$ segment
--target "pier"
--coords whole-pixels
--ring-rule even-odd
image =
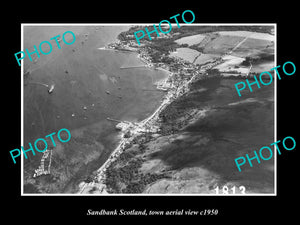
[[[125,123],[130,124],[130,122],[126,121],[116,120],[118,119],[113,119],[109,117],[105,118],[110,121],[121,123]]]
[[[145,65],[141,65],[137,66],[121,66],[120,69],[124,69],[137,68],[142,68],[147,66]]]
[[[142,89],[142,91],[157,91],[166,92],[169,90],[162,88],[159,89],[159,88],[155,89]]]
[[[115,119],[113,119],[109,117],[107,117],[107,120],[115,122],[121,123],[122,121]]]

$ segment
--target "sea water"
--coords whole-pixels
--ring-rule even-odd
[[[59,52],[54,52],[47,58],[40,58],[36,64],[31,65],[29,77],[24,80],[24,144],[35,138],[61,128],[65,127],[70,130],[78,145],[74,145],[66,153],[66,149],[58,150],[55,157],[59,157],[63,154],[68,154],[68,159],[64,161],[65,167],[69,167],[71,174],[74,167],[72,163],[81,160],[80,156],[88,151],[80,145],[80,141],[92,140],[99,150],[99,155],[95,154],[95,159],[90,159],[76,171],[76,174],[64,188],[56,191],[71,192],[78,181],[100,167],[106,160],[117,144],[119,139],[118,132],[115,128],[116,123],[107,121],[107,117],[120,120],[135,121],[140,121],[152,114],[159,105],[165,93],[155,89],[155,83],[168,77],[168,72],[145,67],[121,69],[121,67],[141,66],[145,65],[137,56],[135,52],[98,50],[98,48],[106,45],[115,40],[116,36],[123,28],[118,30],[117,27],[106,27],[84,27],[74,29],[77,41],[69,48],[64,48]],[[27,174],[35,168],[39,161],[39,157],[33,157],[26,162]],[[35,29],[31,27],[30,31],[37,37],[39,32],[46,36],[47,32],[45,27],[39,27]],[[34,83],[55,84],[55,88],[50,95],[44,85],[37,85]],[[29,33],[25,38],[25,43],[31,42]],[[70,174],[65,173],[66,179],[71,179]],[[51,27],[51,32],[56,32],[55,28]],[[64,31],[60,26],[59,31]],[[72,26],[67,28],[72,31]]]

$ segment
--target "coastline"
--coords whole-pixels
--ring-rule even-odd
[[[170,67],[166,64],[155,65],[155,64],[151,62],[150,58],[147,54],[143,53],[138,53],[137,56],[140,60],[146,64],[145,67],[153,68],[167,72],[168,74],[167,78],[161,81],[157,84],[157,88],[166,91],[164,99],[158,108],[148,117],[141,121],[137,123],[132,123],[127,126],[121,125],[122,129],[121,134],[122,136],[118,146],[112,152],[109,157],[101,167],[97,170],[97,174],[92,182],[88,183],[82,182],[78,185],[80,190],[77,194],[89,194],[89,190],[96,190],[93,194],[109,194],[107,187],[105,183],[106,177],[106,171],[109,166],[122,154],[128,145],[139,135],[143,132],[149,132],[157,133],[160,129],[159,127],[158,116],[165,107],[170,104],[176,99],[189,91],[189,84],[195,81],[197,77],[203,77],[208,69],[213,67],[222,62],[223,60],[217,59],[207,64],[199,70],[199,67],[190,64],[190,65],[194,71],[193,75],[188,78],[178,82],[177,87],[172,83],[172,79],[176,74],[176,72],[172,72],[168,70]],[[107,45],[110,47],[104,47],[100,50],[110,50],[121,51],[119,46],[116,50],[114,47],[115,43]],[[128,49],[126,45],[121,47],[127,51],[134,52],[139,52],[136,50]],[[133,135],[127,138],[122,135],[129,131]],[[182,63],[183,67],[187,64]],[[121,43],[117,41],[118,45]]]
[[[130,139],[122,137],[126,130],[121,132],[121,139],[118,146],[113,150],[108,158],[102,166],[97,170],[97,174],[95,178],[92,182],[87,183],[83,181],[79,185],[79,190],[76,194],[86,194],[91,189],[96,188],[99,194],[108,194],[106,185],[105,184],[105,173],[107,169],[111,164],[112,162],[116,160],[119,155],[123,153],[124,149],[135,137],[134,134]],[[167,97],[162,102],[158,108],[148,117],[141,121],[134,124],[136,130],[131,132],[138,134],[142,131],[146,130],[142,127],[147,127],[147,129],[152,126],[148,124],[152,119],[153,124],[158,121],[154,121],[163,108],[167,106],[167,102],[168,104],[172,103],[168,101],[171,99]],[[169,77],[173,75],[173,73],[161,67],[156,67],[155,69],[161,70],[168,73],[167,77],[157,83],[157,89],[166,90],[167,81]],[[139,53],[137,56],[142,62],[146,64],[145,66],[150,68],[155,66],[152,63],[143,58]],[[102,50],[120,51],[120,49],[116,49],[109,47],[103,47],[97,49]],[[137,52],[130,50],[125,50],[131,52]],[[167,92],[166,96],[169,94]],[[158,130],[153,129],[156,131]]]
[[[122,127],[122,137],[118,146],[111,154],[108,159],[97,171],[96,177],[92,183],[86,184],[81,184],[82,188],[80,193],[86,192],[85,187],[88,185],[96,188],[100,194],[109,194],[105,183],[106,175],[105,173],[107,169],[122,153],[132,142],[136,137],[142,133],[151,133],[159,136],[160,122],[158,121],[159,115],[165,107],[181,96],[190,91],[190,83],[194,82],[200,79],[204,79],[207,77],[212,77],[219,76],[224,77],[226,76],[211,74],[208,76],[209,71],[216,66],[224,62],[224,57],[232,54],[233,51],[244,42],[248,38],[245,38],[234,47],[234,48],[211,61],[202,65],[194,64],[181,59],[176,59],[174,63],[169,65],[168,63],[158,62],[154,63],[149,53],[149,46],[146,48],[140,48],[131,41],[122,41],[118,40],[114,43],[108,44],[108,47],[104,47],[104,49],[110,49],[118,51],[120,50],[124,50],[138,53],[137,56],[140,60],[146,64],[145,66],[151,68],[162,70],[168,72],[167,78],[157,83],[157,88],[166,91],[166,95],[158,108],[154,112],[154,113],[142,121],[137,123],[132,123],[128,125],[125,125],[121,123],[119,127]],[[130,133],[129,137],[124,137],[126,133]]]

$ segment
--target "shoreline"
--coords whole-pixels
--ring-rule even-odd
[[[111,164],[111,163],[115,161],[119,155],[123,153],[125,146],[131,142],[135,138],[135,134],[129,139],[123,137],[123,135],[126,131],[120,131],[121,138],[117,147],[113,150],[108,158],[97,171],[97,175],[94,177],[98,180],[96,182],[94,181],[87,183],[83,181],[79,184],[79,190],[76,194],[86,194],[83,192],[89,192],[85,189],[91,189],[96,187],[101,194],[109,194],[106,187],[105,182],[105,173],[107,169]],[[154,117],[158,115],[163,108],[168,104],[172,103],[167,101],[171,100],[167,97],[150,116],[139,122],[135,123],[135,127],[138,129],[141,129],[141,127],[146,126]],[[157,90],[166,90],[165,86],[169,77],[173,75],[173,73],[164,68],[160,67],[156,67],[153,69],[161,70],[167,73],[167,77],[159,81],[156,86]],[[140,60],[147,65],[144,66],[150,68],[154,67],[153,63],[152,63],[141,57],[141,56],[138,52],[137,57]],[[119,49],[116,49],[109,47],[102,47],[98,50],[122,51]],[[136,51],[128,50],[121,50],[124,51],[137,53]],[[140,131],[136,131],[136,134],[140,134]],[[166,96],[169,94],[167,92]]]
[[[124,134],[127,130],[131,128],[131,132],[135,134],[130,138],[126,138],[122,137],[119,144],[113,152],[110,155],[103,165],[97,170],[96,181],[91,182],[89,183],[81,182],[79,186],[80,190],[77,194],[88,194],[89,189],[97,188],[97,192],[100,194],[109,194],[106,187],[105,183],[106,175],[105,173],[107,169],[124,151],[126,145],[131,143],[131,142],[136,136],[140,134],[140,131],[146,130],[145,127],[151,130],[154,126],[154,132],[157,131],[155,125],[157,121],[158,116],[163,109],[168,105],[172,103],[172,102],[183,94],[189,91],[188,87],[189,83],[193,81],[198,74],[195,74],[189,81],[189,82],[184,85],[182,85],[181,89],[174,92],[168,91],[164,99],[160,105],[150,116],[143,120],[137,123],[132,127],[126,129],[121,133]],[[170,72],[169,76],[166,80],[174,74]]]
[[[170,67],[166,64],[162,64],[158,66],[152,63],[151,60],[147,61],[148,55],[138,53],[137,57],[147,65],[144,66],[154,67],[157,69],[162,70],[168,72],[168,76],[161,82],[157,85],[157,89],[161,89],[166,91],[166,95],[158,108],[148,117],[141,121],[137,123],[133,123],[125,127],[121,134],[122,136],[118,146],[112,152],[108,158],[102,166],[98,170],[93,182],[88,183],[82,182],[78,185],[80,190],[77,194],[90,194],[88,189],[95,189],[101,194],[109,194],[105,183],[106,175],[105,173],[107,169],[123,152],[126,148],[132,141],[135,137],[141,134],[141,132],[151,132],[155,133],[159,130],[159,126],[157,126],[158,120],[157,122],[158,116],[162,110],[178,98],[189,91],[189,84],[197,80],[196,76],[197,77],[203,78],[207,70],[213,67],[222,62],[221,58],[217,58],[204,66],[199,70],[195,64],[191,65],[196,71],[192,72],[188,79],[179,80],[177,87],[170,81],[172,83],[167,82],[174,76],[179,72],[172,72],[166,69]],[[126,138],[122,135],[129,131],[133,134],[128,138]],[[109,47],[109,50],[114,50],[113,47]],[[116,51],[120,51],[117,48]]]

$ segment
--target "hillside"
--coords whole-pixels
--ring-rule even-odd
[[[161,114],[162,122],[162,133],[158,136],[153,135],[149,137],[148,141],[142,140],[127,149],[124,154],[130,157],[120,157],[107,172],[107,182],[109,189],[112,193],[163,193],[167,194],[174,193],[198,193],[202,194],[215,193],[214,188],[218,186],[246,186],[246,193],[273,193],[273,161],[271,160],[252,168],[246,167],[242,174],[238,172],[233,159],[246,153],[250,154],[253,150],[272,142],[273,138],[274,122],[273,116],[274,111],[273,98],[274,91],[272,87],[258,90],[254,93],[247,93],[244,97],[247,101],[242,101],[237,98],[232,87],[237,80],[215,78],[197,82],[192,87],[193,91],[170,104]]]
[[[253,64],[252,74],[263,72],[266,67],[274,64],[274,39],[272,27],[223,26],[203,27],[192,26],[179,29],[170,38],[156,39],[151,41],[143,40],[144,48],[150,47],[149,54],[153,62],[167,64],[169,69],[173,71],[173,84],[181,81],[188,80],[192,74],[197,74],[199,68],[205,72],[198,74],[199,80],[193,83],[188,92],[172,101],[159,115],[160,132],[153,134],[149,133],[138,136],[108,168],[104,180],[108,193],[133,193],[176,194],[180,193],[193,194],[215,194],[215,188],[226,185],[230,188],[234,186],[244,186],[247,193],[274,193],[274,161],[270,160],[254,167],[246,166],[242,174],[235,167],[234,159],[247,153],[251,154],[254,150],[273,142],[274,138],[274,86],[270,84],[267,88],[257,89],[251,93],[247,90],[242,99],[237,96],[234,84],[244,80],[249,71],[249,63]],[[201,60],[215,61],[221,59],[213,69],[206,68],[211,63],[201,62]],[[126,40],[125,34],[122,40]]]

